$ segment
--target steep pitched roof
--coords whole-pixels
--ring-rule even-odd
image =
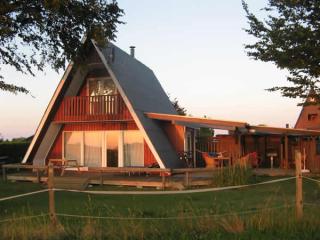
[[[139,129],[143,134],[148,145],[161,167],[171,168],[180,167],[182,163],[178,160],[176,153],[165,134],[156,120],[150,119],[145,116],[143,112],[154,112],[170,114],[176,114],[176,112],[152,70],[114,45],[110,43],[104,48],[100,48],[93,42],[94,47],[117,87]],[[24,158],[22,162],[32,161],[42,165],[52,145],[55,138],[61,129],[61,125],[52,123],[52,114],[53,116],[60,100],[66,95],[71,96],[75,95],[85,79],[85,71],[70,65],[59,84],[47,108]]]

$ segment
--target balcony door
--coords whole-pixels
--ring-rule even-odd
[[[115,95],[117,94],[117,90],[115,85],[113,81],[110,77],[104,77],[100,78],[89,78],[88,81],[88,94],[90,98],[90,114],[97,115],[114,113],[115,109],[116,109],[115,105],[116,99]]]

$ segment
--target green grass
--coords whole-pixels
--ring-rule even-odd
[[[294,208],[288,207],[295,203],[295,179],[289,181],[234,190],[204,193],[171,195],[123,195],[119,196],[103,195],[90,195],[81,193],[59,192],[55,193],[56,205],[56,211],[60,213],[99,216],[134,217],[146,217],[153,218],[162,217],[207,216],[203,218],[192,219],[148,220],[94,220],[60,217],[59,220],[63,227],[63,231],[53,233],[47,218],[24,220],[0,224],[0,234],[5,239],[73,239],[77,238],[88,239],[208,239],[320,239],[320,207],[306,206],[303,222],[297,223],[294,219]],[[0,219],[39,214],[48,212],[48,193],[38,194],[8,201],[0,202]],[[21,193],[43,189],[42,185],[30,183],[12,183],[0,181],[0,198]],[[320,187],[315,183],[304,179],[304,201],[313,203],[320,204]],[[269,208],[288,205],[287,209],[265,210],[261,212],[241,215],[237,212],[258,210],[262,208]],[[210,215],[231,213],[234,215],[214,218]],[[93,187],[92,190],[109,188]],[[263,181],[271,178],[264,177]]]

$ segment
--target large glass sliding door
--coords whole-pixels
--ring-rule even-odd
[[[101,167],[102,165],[102,146],[103,132],[97,131],[93,132],[89,131],[91,132],[84,132],[84,165],[90,167]]]
[[[144,147],[143,138],[142,134],[138,131],[124,131],[123,147],[124,153],[124,165],[127,166],[134,166],[138,167],[140,166],[144,166]]]
[[[64,132],[64,141],[63,145],[64,153],[64,158],[70,160],[77,160],[78,164],[89,167],[127,167],[131,166],[136,167],[140,167],[144,166],[144,142],[142,134],[136,130],[131,130],[129,131],[84,131]]]
[[[64,153],[64,159],[69,160],[77,160],[77,161],[80,166],[81,162],[82,154],[81,155],[82,149],[82,132],[65,132],[64,135],[64,147],[63,145]]]

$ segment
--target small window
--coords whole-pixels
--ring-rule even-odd
[[[318,114],[308,114],[308,121],[312,121],[316,120]]]

